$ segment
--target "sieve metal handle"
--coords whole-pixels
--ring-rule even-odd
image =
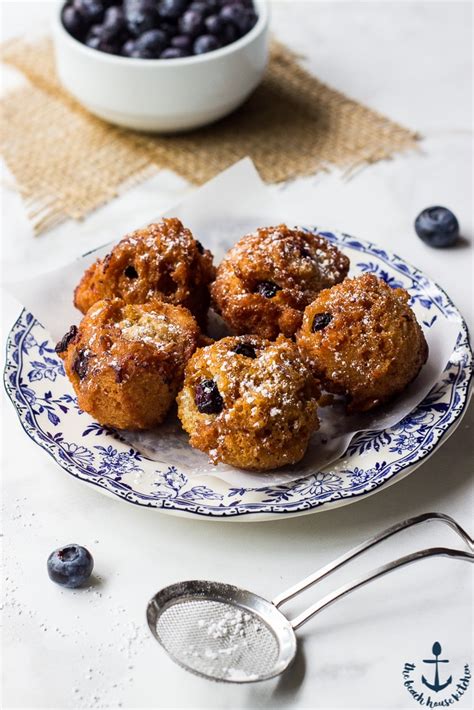
[[[470,550],[474,551],[474,541],[464,529],[451,517],[442,513],[430,512],[413,517],[394,525],[365,541],[327,565],[276,597],[272,603],[278,608],[283,604],[309,588],[328,575],[365,551],[399,532],[421,523],[437,521],[447,524],[458,534]],[[376,577],[380,575],[374,573]]]
[[[286,602],[293,598],[348,562],[379,543],[404,530],[421,523],[428,522],[437,521],[445,523],[451,527],[462,539],[470,549],[474,551],[474,541],[464,529],[451,517],[443,513],[429,512],[405,520],[392,526],[363,542],[338,558],[274,598],[272,602],[277,608]]]
[[[468,561],[474,562],[474,553],[448,548],[429,548],[408,555],[386,564],[369,573],[342,586],[335,591],[329,594],[303,612],[292,620],[290,622],[294,630],[296,630],[320,611],[357,588],[400,567],[428,557],[443,556]]]

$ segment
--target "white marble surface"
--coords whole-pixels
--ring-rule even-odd
[[[473,407],[447,443],[410,477],[368,499],[331,512],[266,524],[225,524],[172,518],[109,499],[70,478],[24,435],[9,402],[3,397],[3,445],[2,450],[4,563],[3,704],[5,708],[348,708],[417,708],[403,686],[401,673],[404,662],[428,657],[433,641],[440,640],[454,673],[472,659],[472,570],[464,563],[436,559],[405,569],[343,600],[301,630],[301,652],[291,672],[279,680],[243,687],[212,684],[187,674],[168,660],[147,632],[143,616],[147,600],[159,587],[183,578],[219,579],[244,586],[270,597],[375,532],[399,519],[427,510],[445,511],[473,530],[472,449]],[[314,206],[314,221],[378,242],[419,266],[446,289],[472,326],[472,129],[471,6],[469,2],[292,2],[274,3],[273,18],[275,34],[306,55],[306,65],[323,80],[424,134],[419,151],[364,169],[348,182],[336,174],[300,180],[276,189],[291,190],[295,199]],[[39,273],[113,237],[106,224],[122,215],[124,232],[172,204],[190,189],[179,177],[165,172],[111,204],[80,225],[68,225],[46,236],[33,238],[18,195],[8,187],[10,177],[4,172],[2,199],[2,278]],[[69,592],[52,585],[45,572],[46,557],[55,546],[73,541],[89,546],[94,555],[99,582],[90,590]],[[411,224],[419,209],[434,203],[446,204],[457,213],[465,238],[457,248],[443,252],[429,249],[415,237]],[[451,531],[431,525],[386,545],[293,605],[295,611],[334,585],[376,563],[428,544],[456,544]],[[2,38],[41,27],[47,20],[50,2],[2,2]],[[19,305],[6,295],[3,299],[3,337],[18,314]],[[455,707],[471,707],[473,688]]]

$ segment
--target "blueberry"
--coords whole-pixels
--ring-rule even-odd
[[[128,278],[132,279],[136,279],[138,277],[138,273],[133,265],[129,265],[125,268],[124,273],[124,275]]]
[[[209,13],[210,9],[204,0],[195,0],[189,5],[188,10],[199,12],[202,16],[206,16]]]
[[[178,28],[176,24],[172,22],[165,21],[161,21],[159,26],[162,31],[167,35],[168,39],[170,39],[176,35],[178,34]]]
[[[91,27],[87,36],[88,38],[91,37],[95,36],[99,37],[102,34],[103,30],[103,25],[99,24],[96,24]]]
[[[94,561],[89,551],[83,547],[75,544],[71,544],[64,547],[59,548],[50,554],[47,561],[47,569],[50,579],[60,585],[70,588],[76,588],[84,584],[89,578],[93,569]]]
[[[131,58],[146,59],[153,59],[157,57],[152,56],[148,51],[140,50],[139,50],[135,47],[128,56]]]
[[[205,379],[198,384],[195,390],[195,403],[200,413],[211,414],[217,414],[221,412],[224,406],[223,400],[219,392],[217,385],[214,380]]]
[[[159,15],[163,18],[167,18],[176,19],[181,16],[184,11],[185,11],[188,4],[188,0],[159,0],[158,5],[158,11]]]
[[[273,298],[276,294],[282,288],[273,282],[269,281],[262,281],[257,285],[256,292],[267,298]]]
[[[123,8],[118,6],[110,6],[106,11],[104,16],[103,23],[106,26],[118,24],[119,22],[122,26],[124,22],[124,15]]]
[[[76,326],[72,325],[69,330],[57,344],[55,347],[55,352],[59,354],[67,350],[69,343],[74,339],[77,334],[78,330]]]
[[[113,6],[108,8],[105,14],[102,27],[103,27],[102,36],[106,39],[111,39],[123,34],[125,30],[125,19],[123,11],[120,7]]]
[[[216,14],[208,16],[205,20],[205,26],[207,30],[210,34],[219,35],[223,31],[225,22]]]
[[[457,219],[453,213],[447,208],[439,206],[435,206],[423,210],[418,216],[415,221],[415,229],[418,236],[427,244],[432,247],[441,248],[452,246],[459,239],[459,224]]]
[[[253,359],[257,358],[256,357],[256,353],[254,348],[252,345],[245,343],[238,343],[233,350],[234,353]]]
[[[257,22],[258,18],[257,14],[252,10],[249,10],[247,16],[247,28],[246,32],[249,32],[254,26]]]
[[[247,8],[252,8],[253,10],[253,0],[219,0],[221,6],[232,5],[239,5],[243,6]]]
[[[108,37],[103,25],[94,25],[87,36],[85,43],[88,47],[104,52],[115,54],[119,53],[119,48],[113,37]]]
[[[62,15],[62,22],[65,28],[71,35],[77,39],[81,39],[83,36],[87,26],[81,14],[72,6],[68,6],[64,8]]]
[[[220,12],[220,16],[223,21],[232,23],[238,27],[241,22],[246,15],[246,10],[241,3],[230,3],[222,6]]]
[[[239,38],[239,33],[237,29],[233,24],[229,23],[224,23],[223,27],[219,34],[220,39],[223,45],[228,45],[235,41]]]
[[[121,51],[120,50],[120,46],[114,43],[112,43],[114,44],[103,42],[99,48],[101,52],[102,51],[107,53],[116,55],[120,55]]]
[[[156,4],[154,0],[124,0],[124,7],[125,20],[127,28],[132,35],[138,36],[151,29],[157,27],[159,19],[156,9]]]
[[[183,49],[178,48],[174,47],[171,47],[166,49],[161,53],[160,58],[165,59],[174,59],[186,57],[190,55],[190,52]]]
[[[73,370],[78,376],[82,381],[87,374],[89,361],[90,357],[85,350],[79,350],[76,354],[72,367]]]
[[[204,253],[204,247],[200,241],[199,240],[195,240],[196,246],[199,253],[202,254]]]
[[[219,41],[215,36],[209,34],[199,36],[195,41],[193,47],[194,53],[197,55],[213,51],[221,47],[221,43]]]
[[[132,57],[135,51],[136,51],[135,42],[134,40],[127,40],[122,47],[121,51],[122,55],[130,57]]]
[[[152,29],[154,30],[149,30],[140,36],[135,43],[136,51],[146,54],[148,53],[150,57],[158,58],[163,50],[166,48],[167,42],[167,36],[159,29]]]
[[[204,20],[203,15],[199,12],[191,10],[187,10],[181,17],[178,24],[180,32],[187,35],[194,36],[198,35],[202,31],[204,26],[203,22]]]
[[[86,46],[87,46],[92,49],[100,50],[101,39],[98,35],[90,34],[86,38],[85,42]]]
[[[97,47],[96,45],[95,38],[93,38],[92,43],[88,45],[103,52],[111,54],[120,54],[120,47],[116,44],[112,42],[109,42],[101,38],[100,38],[99,42]]]
[[[104,15],[105,6],[101,0],[73,0],[73,6],[82,16],[87,23],[100,23]]]
[[[300,249],[300,256],[304,257],[302,258],[307,258],[311,259],[314,257],[313,256],[307,245],[302,245]]]
[[[220,16],[223,21],[231,23],[236,27],[241,35],[249,31],[249,29],[256,23],[254,19],[255,15],[241,4],[234,4],[230,5],[225,5],[220,12]]]
[[[175,37],[171,38],[170,42],[171,46],[177,48],[185,50],[188,52],[190,52],[192,45],[192,39],[187,35],[176,35]]]
[[[215,0],[194,0],[189,7],[190,10],[198,10],[204,14],[202,15],[208,15],[212,12],[216,12],[219,8],[219,3]]]
[[[326,312],[317,314],[316,314],[313,320],[312,327],[312,332],[317,332],[324,329],[332,320],[332,315]]]

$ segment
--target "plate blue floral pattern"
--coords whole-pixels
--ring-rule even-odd
[[[5,386],[25,431],[37,444],[48,452],[62,468],[75,477],[131,503],[167,511],[219,518],[254,515],[271,518],[275,516],[302,513],[347,503],[369,494],[409,472],[435,449],[460,417],[467,406],[472,372],[472,357],[467,328],[459,313],[443,290],[404,260],[371,244],[340,233],[320,231],[327,239],[341,247],[351,258],[352,272],[373,272],[394,287],[402,286],[408,290],[425,327],[430,328],[439,317],[454,320],[460,325],[455,349],[441,378],[422,402],[398,424],[382,431],[360,433],[353,438],[344,456],[324,470],[283,485],[236,488],[210,476],[189,480],[185,472],[179,468],[179,451],[175,465],[162,468],[130,447],[113,431],[99,425],[79,409],[71,387],[46,331],[30,312],[22,311],[8,338],[5,372]]]

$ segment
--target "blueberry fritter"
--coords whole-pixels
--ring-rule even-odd
[[[213,463],[221,462],[245,469],[263,471],[299,461],[304,455],[312,432],[318,428],[317,405],[319,390],[316,382],[300,357],[294,343],[281,336],[274,342],[255,336],[242,336],[225,338],[196,352],[187,365],[184,386],[178,397],[178,413],[184,429],[190,434],[190,445],[207,453]]]
[[[209,285],[215,274],[212,254],[201,245],[178,219],[163,219],[162,221],[131,233],[122,239],[104,259],[99,259],[89,267],[75,291],[74,302],[77,308],[84,313],[96,302],[104,298],[120,298],[127,303],[142,303],[158,298],[162,301],[187,307],[201,324],[205,323],[210,298]]]
[[[151,428],[161,423],[169,410],[183,381],[184,367],[199,343],[199,329],[195,320],[187,309],[158,301],[151,301],[145,304],[127,304],[119,299],[99,301],[90,308],[77,329],[74,325],[58,344],[56,350],[64,362],[66,372],[76,392],[79,406],[100,423],[121,429],[144,429]]]
[[[349,259],[320,235],[281,225],[276,227],[263,228],[252,234],[245,236],[230,250],[217,270],[217,278],[212,287],[213,305],[232,329],[237,334],[254,333],[270,339],[276,338],[279,333],[291,338],[301,325],[304,308],[314,299],[318,292],[343,280],[349,270]]]
[[[367,411],[389,400],[405,389],[410,382],[415,379],[428,356],[428,347],[422,330],[408,302],[409,294],[402,288],[392,288],[371,273],[350,279],[322,292],[305,310],[303,323],[296,340],[299,350],[324,388],[331,392],[346,395],[348,412]]]

